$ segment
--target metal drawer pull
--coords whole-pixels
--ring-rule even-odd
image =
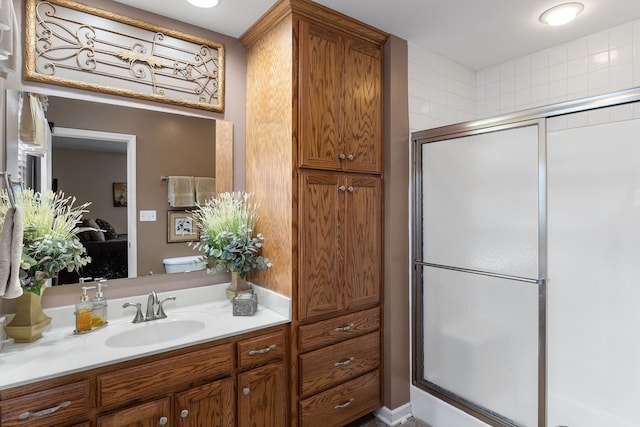
[[[355,324],[352,323],[348,325],[343,327],[339,327],[335,328],[335,331],[338,332],[345,332],[350,330],[355,327]]]
[[[340,153],[342,154],[339,154],[338,158],[341,160],[344,160],[346,157],[344,153]]]
[[[265,354],[276,348],[276,345],[274,344],[271,345],[263,349],[257,350],[251,350],[247,353],[250,355],[254,355]]]
[[[339,191],[344,192],[346,189],[347,188],[343,185],[342,185],[338,187]]]
[[[354,398],[351,398],[350,400],[342,404],[337,405],[336,404],[335,409],[340,409],[348,407],[354,400]]]
[[[344,361],[334,363],[334,366],[337,367],[343,367],[348,365],[353,362],[354,362],[355,358],[354,357],[350,357],[350,358]]]
[[[347,156],[347,159],[351,161],[355,160],[354,159],[354,155],[351,154]]]
[[[245,387],[244,389],[243,387],[243,393],[246,397],[247,396],[250,394],[250,389],[249,387]]]
[[[26,412],[19,415],[17,419],[23,420],[28,418],[32,416],[37,417],[48,415],[54,413],[59,410],[68,407],[73,403],[70,401],[65,401],[54,407],[35,412]]]
[[[346,189],[351,193],[353,193],[354,189],[354,187],[350,186]]]
[[[189,414],[189,411],[187,409],[183,409],[180,413],[181,418],[187,418]]]
[[[164,417],[161,417],[159,421],[159,425],[165,426],[168,422],[168,418],[163,416]]]

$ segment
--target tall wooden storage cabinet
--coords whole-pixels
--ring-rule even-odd
[[[290,418],[292,426],[341,426],[379,407],[382,402],[382,345],[383,163],[383,46],[388,35],[308,0],[280,0],[240,38],[247,49],[246,189],[254,193],[260,206],[259,230],[265,235],[264,253],[273,263],[272,269],[252,273],[252,281],[293,298],[292,355]]]

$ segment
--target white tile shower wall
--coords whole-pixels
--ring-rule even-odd
[[[408,45],[409,53],[408,57],[409,99],[410,127],[412,131],[421,130],[474,119],[476,115],[475,71],[433,52],[410,43]]]
[[[590,96],[599,95],[640,86],[640,19],[616,27],[478,71],[476,77],[476,118],[491,116]]]

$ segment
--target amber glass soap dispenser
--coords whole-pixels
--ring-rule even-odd
[[[87,289],[93,289],[96,287],[92,286],[93,287],[82,287],[82,294],[80,302],[75,305],[76,324],[76,328],[75,333],[78,334],[90,332],[92,327],[93,309],[93,304],[89,300],[87,293]]]

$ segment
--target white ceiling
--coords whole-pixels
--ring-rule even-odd
[[[549,27],[539,23],[538,16],[546,9],[565,0],[314,0],[317,2],[420,46],[440,54],[476,70],[491,66],[640,18],[640,0],[580,0],[586,8],[573,23],[563,27]],[[114,0],[121,3],[166,16],[237,38],[277,0],[221,0],[217,7],[210,9],[200,9],[190,5],[184,0]],[[635,30],[640,35],[640,27]]]

